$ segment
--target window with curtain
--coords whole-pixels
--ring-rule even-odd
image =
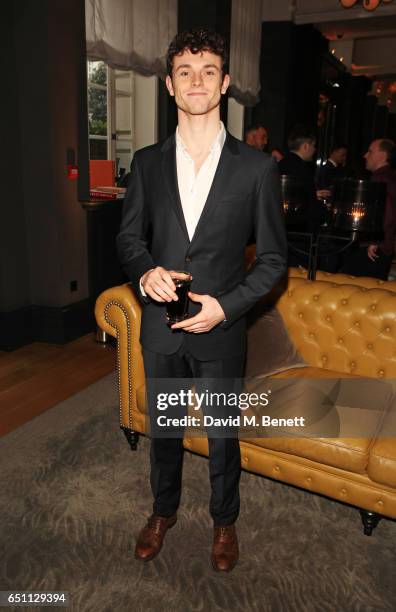
[[[107,95],[108,72],[107,67],[103,61],[87,61],[88,77],[88,108],[89,130],[89,151],[90,159],[108,159],[108,118]]]
[[[133,137],[134,91],[135,80],[133,71],[111,69],[102,61],[87,61],[88,77],[88,107],[89,129],[89,149],[90,159],[110,159],[115,161],[117,175],[123,167],[127,171],[129,167],[134,147]]]

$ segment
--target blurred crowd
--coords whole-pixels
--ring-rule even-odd
[[[269,148],[269,139],[268,128],[258,123],[250,126],[246,129],[244,137],[246,143],[253,147],[274,157],[278,164],[280,174],[302,180],[311,186],[307,211],[305,230],[318,233],[327,211],[333,205],[334,188],[339,180],[355,179],[350,169],[354,160],[348,160],[348,146],[344,143],[337,143],[332,146],[326,159],[314,162],[316,150],[316,137],[314,132],[305,126],[297,124],[289,134],[286,153],[278,148]],[[396,147],[392,139],[380,138],[371,142],[364,157],[368,180],[386,184],[386,196],[381,237],[375,240],[360,236],[343,254],[323,255],[319,257],[319,267],[330,272],[342,272],[359,276],[369,276],[384,279],[388,279],[393,259],[396,228]],[[308,258],[297,251],[304,250],[302,241],[297,239],[298,249],[289,248],[289,265],[302,265],[306,267]],[[322,240],[322,248],[332,254],[337,251],[334,240]]]

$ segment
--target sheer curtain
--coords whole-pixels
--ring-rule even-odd
[[[86,10],[86,33],[88,58],[92,60],[102,60],[112,67],[122,69],[129,69],[144,75],[166,76],[165,55],[170,41],[177,32],[177,0],[85,0]],[[259,75],[262,11],[262,0],[232,0],[232,21],[231,26],[230,69],[232,81],[230,95],[243,105],[251,106],[257,104],[260,86]]]
[[[85,0],[86,14],[86,27],[87,55],[89,60],[103,60],[113,68],[133,70],[143,75],[151,75],[164,76],[166,72],[165,54],[170,41],[177,32],[177,0]]]
[[[262,10],[262,0],[232,0],[232,11],[230,53],[230,65],[231,85],[229,91],[230,95],[240,103],[246,106],[254,106],[259,100],[260,80],[259,69],[261,45]]]

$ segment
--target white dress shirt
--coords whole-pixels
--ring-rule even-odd
[[[179,193],[184,216],[190,240],[191,241],[193,236],[210,190],[219,161],[221,153],[226,137],[226,131],[223,123],[221,120],[219,132],[211,144],[209,153],[196,175],[194,162],[180,136],[178,126],[176,129],[176,154],[177,176]],[[140,288],[142,295],[146,297],[141,281]]]
[[[211,144],[209,153],[196,175],[194,162],[180,136],[178,127],[176,130],[176,158],[178,185],[181,203],[186,224],[190,240],[191,241],[209,193],[219,161],[221,153],[226,137],[226,133],[223,122],[220,122],[220,129],[218,134]]]

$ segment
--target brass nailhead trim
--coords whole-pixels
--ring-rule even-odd
[[[127,351],[128,373],[128,411],[129,427],[132,427],[131,402],[132,391],[131,386],[132,379],[131,374],[131,361],[130,357],[131,351],[131,327],[130,322],[126,308],[119,302],[115,300],[111,300],[105,307],[104,314],[106,322],[116,331],[117,343],[117,375],[119,402],[119,414],[120,424],[122,424],[122,411],[121,388],[121,375],[120,371],[121,367],[120,344],[119,340],[120,334],[118,327],[113,324],[109,319],[108,312],[109,308],[114,305],[120,308],[125,317],[127,328]]]

